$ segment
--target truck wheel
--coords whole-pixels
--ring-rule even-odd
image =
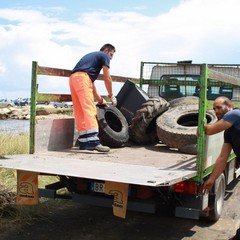
[[[198,123],[198,105],[188,105],[186,106],[181,106],[172,108],[167,111],[157,118],[157,135],[160,141],[165,144],[169,147],[173,148],[177,148],[181,151],[191,154],[197,154],[197,137],[196,135]],[[217,121],[217,118],[213,110],[209,110],[206,115],[207,123],[213,123]]]
[[[153,98],[149,98],[149,100],[142,104],[141,109],[137,110],[132,119],[132,123],[129,128],[129,132],[130,138],[133,142],[140,144],[144,144],[156,142],[158,141],[157,137],[156,128],[156,120],[159,115],[168,109],[169,103],[164,99],[160,97],[157,97]]]
[[[128,124],[125,118],[121,112],[116,108],[112,106],[102,106],[98,105],[97,108],[97,118],[99,126],[99,138],[102,144],[114,148],[123,147],[126,142],[128,141],[129,137],[128,128]]]
[[[210,196],[209,207],[210,208],[209,215],[207,218],[207,220],[212,221],[217,221],[220,217],[223,209],[225,192],[226,185],[225,178],[224,174],[221,174],[216,180],[214,184],[213,191],[214,196]]]
[[[185,105],[185,106],[188,105],[196,105],[194,104],[198,105],[199,103],[199,98],[195,96],[186,96],[188,97],[183,97],[174,99],[169,101],[169,105],[170,103],[169,107],[171,108],[180,106]]]

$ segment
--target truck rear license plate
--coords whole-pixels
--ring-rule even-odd
[[[100,182],[93,182],[92,187],[92,189],[94,192],[105,193],[105,184]]]

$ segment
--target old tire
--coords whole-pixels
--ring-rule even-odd
[[[167,111],[161,115],[157,119],[157,135],[160,141],[165,144],[169,147],[173,148],[177,148],[184,153],[195,154],[197,153],[197,137],[196,135],[198,123],[198,105],[188,105],[186,106],[181,106],[172,108]],[[206,115],[207,123],[213,123],[217,121],[217,118],[213,110],[209,110]]]
[[[97,118],[99,126],[99,138],[102,144],[110,147],[113,148],[123,147],[126,142],[128,141],[129,137],[128,128],[128,124],[125,118],[121,112],[116,108],[112,106],[97,106]]]
[[[195,96],[186,96],[188,97],[183,97],[174,99],[170,101],[169,102],[170,105],[169,106],[170,108],[182,106],[185,105],[183,106],[190,105],[196,105],[194,104],[198,105],[199,103],[199,98]]]
[[[210,196],[209,209],[210,207],[209,213],[209,217],[208,215],[207,220],[212,221],[217,221],[220,217],[223,209],[225,192],[226,185],[225,178],[224,174],[221,174],[216,180],[214,184],[213,191],[213,196]]]
[[[146,144],[156,142],[158,141],[157,137],[156,128],[156,121],[157,117],[168,109],[169,103],[164,99],[160,97],[156,97],[152,98],[149,98],[149,100],[142,104],[141,109],[137,110],[132,119],[132,123],[129,128],[129,131],[130,139],[134,142],[138,144]]]

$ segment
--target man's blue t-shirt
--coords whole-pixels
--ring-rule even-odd
[[[110,60],[109,56],[105,53],[101,51],[97,51],[88,54],[82,57],[79,62],[78,62],[74,68],[71,73],[80,72],[85,72],[88,74],[92,81],[95,81],[97,78],[101,70],[103,65],[107,66],[109,69],[110,65]]]
[[[225,143],[229,143],[232,147],[234,152],[236,155],[239,162],[240,164],[240,109],[233,109],[233,110],[228,112],[223,116],[223,120],[227,122],[229,122],[233,124],[231,128],[225,130],[224,135],[224,141]]]

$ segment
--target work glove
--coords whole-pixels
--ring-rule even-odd
[[[107,104],[106,100],[102,97],[100,101],[99,100],[98,105],[107,105]]]
[[[116,107],[117,105],[117,100],[115,96],[114,95],[109,99],[111,99],[112,105],[112,106]]]

